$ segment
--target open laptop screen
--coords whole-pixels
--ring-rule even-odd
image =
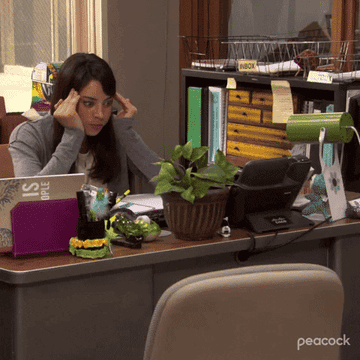
[[[76,198],[76,192],[80,190],[85,181],[85,174],[73,174],[38,176],[0,179],[0,252],[10,252],[13,246],[12,239],[11,210],[20,202],[56,200]]]

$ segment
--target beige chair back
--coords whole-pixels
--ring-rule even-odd
[[[315,359],[338,360],[339,345],[306,345],[306,339],[340,339],[344,295],[341,281],[335,272],[323,266],[311,264],[283,264],[246,267],[214,272],[190,277],[173,285],[162,295],[155,309],[148,332],[144,360],[248,360],[273,359],[310,360]]]
[[[0,97],[0,127],[1,129],[0,134],[1,132],[0,144],[5,144],[9,143],[9,139],[12,131],[14,130],[16,126],[23,122],[24,122],[28,119],[19,113],[6,113],[5,101],[3,97]]]
[[[6,110],[4,97],[0,96],[0,123],[2,119],[5,118],[6,114]],[[1,126],[1,122],[0,124]]]

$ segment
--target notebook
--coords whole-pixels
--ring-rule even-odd
[[[13,241],[11,217],[11,211],[18,203],[29,202],[35,202],[51,200],[72,199],[76,199],[76,192],[80,190],[85,181],[85,174],[70,174],[12,178],[0,179],[0,252],[11,252],[13,249]]]

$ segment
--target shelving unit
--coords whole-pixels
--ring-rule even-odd
[[[326,100],[334,102],[334,108],[335,112],[344,111],[346,106],[346,93],[349,88],[360,88],[360,82],[335,82],[331,84],[324,84],[308,82],[300,75],[296,77],[276,77],[253,75],[243,75],[238,72],[222,72],[188,69],[182,69],[181,84],[181,115],[180,138],[182,143],[186,143],[187,95],[186,91],[189,86],[197,86],[201,87],[210,86],[226,86],[228,78],[234,78],[239,86],[262,90],[271,90],[271,80],[287,80],[290,84],[292,92],[303,96],[308,99]]]
[[[360,81],[333,82],[332,84],[315,83],[306,81],[301,75],[288,77],[284,77],[257,75],[244,75],[238,72],[228,72],[212,71],[189,69],[183,69],[181,79],[181,112],[180,135],[180,140],[183,145],[187,141],[187,88],[193,86],[199,87],[216,86],[226,87],[228,78],[235,78],[238,88],[261,92],[271,92],[271,80],[287,80],[291,87],[292,94],[298,96],[304,100],[309,100],[329,102],[333,103],[335,112],[345,111],[346,107],[347,90],[360,88]]]

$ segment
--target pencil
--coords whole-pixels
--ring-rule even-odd
[[[130,191],[129,189],[125,191],[124,194],[119,197],[116,201],[116,203],[120,202],[122,200],[128,195],[129,195]]]

